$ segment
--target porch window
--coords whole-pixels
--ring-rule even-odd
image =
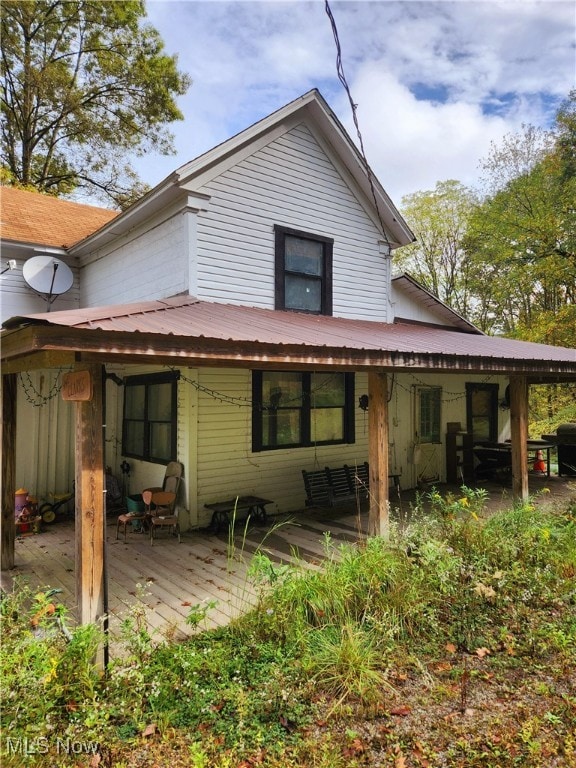
[[[498,442],[498,401],[499,385],[495,384],[466,383],[467,423],[467,431],[475,441]]]
[[[342,373],[314,373],[275,371],[253,371],[253,451],[354,442],[354,374]]]
[[[178,372],[171,372],[128,377],[125,382],[122,451],[123,455],[155,463],[166,464],[176,456],[177,418],[177,388]]]
[[[291,310],[326,315],[332,315],[332,263],[333,239],[276,226],[275,233],[275,308],[281,310]]]
[[[442,390],[440,387],[423,387],[418,389],[418,393],[419,433],[420,442],[425,443],[440,443],[441,408]]]

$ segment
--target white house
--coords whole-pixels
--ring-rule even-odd
[[[76,443],[71,438],[72,405],[57,397],[65,371],[86,365],[96,379],[104,372],[105,414],[104,457],[94,460],[118,473],[121,461],[129,461],[131,493],[162,480],[166,463],[174,458],[184,464],[184,483],[179,505],[183,529],[207,525],[212,512],[204,505],[238,495],[253,494],[273,500],[268,512],[303,509],[305,499],[302,470],[369,463],[380,492],[388,494],[388,475],[400,475],[402,487],[452,478],[456,467],[447,448],[447,433],[466,432],[474,440],[497,442],[511,437],[515,491],[526,494],[526,394],[529,383],[576,380],[576,350],[487,337],[406,275],[392,278],[393,251],[414,239],[412,233],[321,95],[315,89],[179,169],[121,214],[107,211],[74,241],[59,243],[57,256],[67,261],[75,276],[73,292],[55,300],[48,315],[15,270],[3,284],[3,371],[17,389],[17,438],[13,482],[42,496],[52,489],[69,489],[80,461],[78,432],[93,417],[77,417]],[[21,242],[17,233],[3,241],[3,259],[31,245],[51,254],[56,244]],[[68,216],[61,201],[47,200],[55,219]],[[13,195],[38,196],[4,188],[4,201]],[[76,211],[80,221],[95,213]]]

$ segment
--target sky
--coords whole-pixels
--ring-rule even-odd
[[[351,91],[368,162],[397,206],[406,194],[433,189],[438,181],[454,179],[476,188],[481,175],[480,162],[505,135],[521,131],[523,123],[549,129],[559,104],[576,85],[576,4],[571,0],[483,0],[360,0],[341,2],[329,2],[337,27],[345,76]],[[147,0],[148,21],[161,33],[167,54],[178,54],[178,67],[192,77],[193,85],[178,102],[186,120],[171,125],[177,154],[165,157],[148,155],[134,164],[142,179],[153,187],[180,166],[311,89],[317,87],[357,144],[349,99],[337,76],[335,40],[323,0],[250,0]]]

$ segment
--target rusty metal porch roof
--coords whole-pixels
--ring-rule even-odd
[[[51,329],[51,348],[58,348],[54,343],[59,328],[80,331],[84,340],[96,332],[99,339],[99,353],[119,351],[114,340],[131,336],[140,349],[146,342],[153,351],[157,340],[168,337],[171,344],[181,349],[181,357],[198,344],[212,342],[216,351],[223,342],[230,357],[230,350],[236,349],[241,360],[243,346],[254,350],[286,352],[286,362],[297,349],[299,362],[309,355],[311,361],[338,363],[346,359],[365,359],[367,365],[377,365],[380,358],[394,364],[395,358],[405,368],[410,367],[410,355],[415,357],[415,367],[423,369],[425,360],[445,361],[442,365],[430,363],[430,368],[450,368],[448,361],[454,360],[456,369],[475,367],[480,370],[486,365],[490,370],[515,371],[523,370],[539,374],[562,372],[569,380],[576,379],[576,349],[565,348],[417,324],[403,323],[394,324],[271,310],[198,300],[188,295],[161,300],[45,313],[12,318],[4,323],[4,337],[22,326]]]

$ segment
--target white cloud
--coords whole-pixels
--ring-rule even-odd
[[[491,142],[499,139],[513,127],[500,117],[483,115],[478,106],[461,102],[438,104],[417,100],[409,90],[376,64],[372,64],[365,67],[352,86],[358,105],[358,116],[367,157],[376,174],[395,202],[400,203],[402,196],[418,190],[433,189],[438,180],[455,179],[472,186],[478,177],[478,160],[487,153]],[[344,123],[352,136],[355,132],[351,121]]]
[[[436,181],[452,177],[472,185],[478,175],[478,163],[493,142],[525,123],[549,126],[558,103],[574,85],[575,6],[571,1],[493,0],[426,1],[392,0],[363,1],[331,3],[342,50],[344,68],[356,104],[369,162],[395,201],[408,192],[434,187]],[[153,0],[147,4],[150,22],[160,31],[169,53],[178,52],[180,67],[190,73],[195,83],[180,103],[186,122],[172,126],[176,135],[177,157],[147,158],[137,166],[140,174],[153,185],[175,168],[315,86],[319,88],[354,138],[349,103],[336,75],[336,46],[322,0],[287,2],[213,2]]]

